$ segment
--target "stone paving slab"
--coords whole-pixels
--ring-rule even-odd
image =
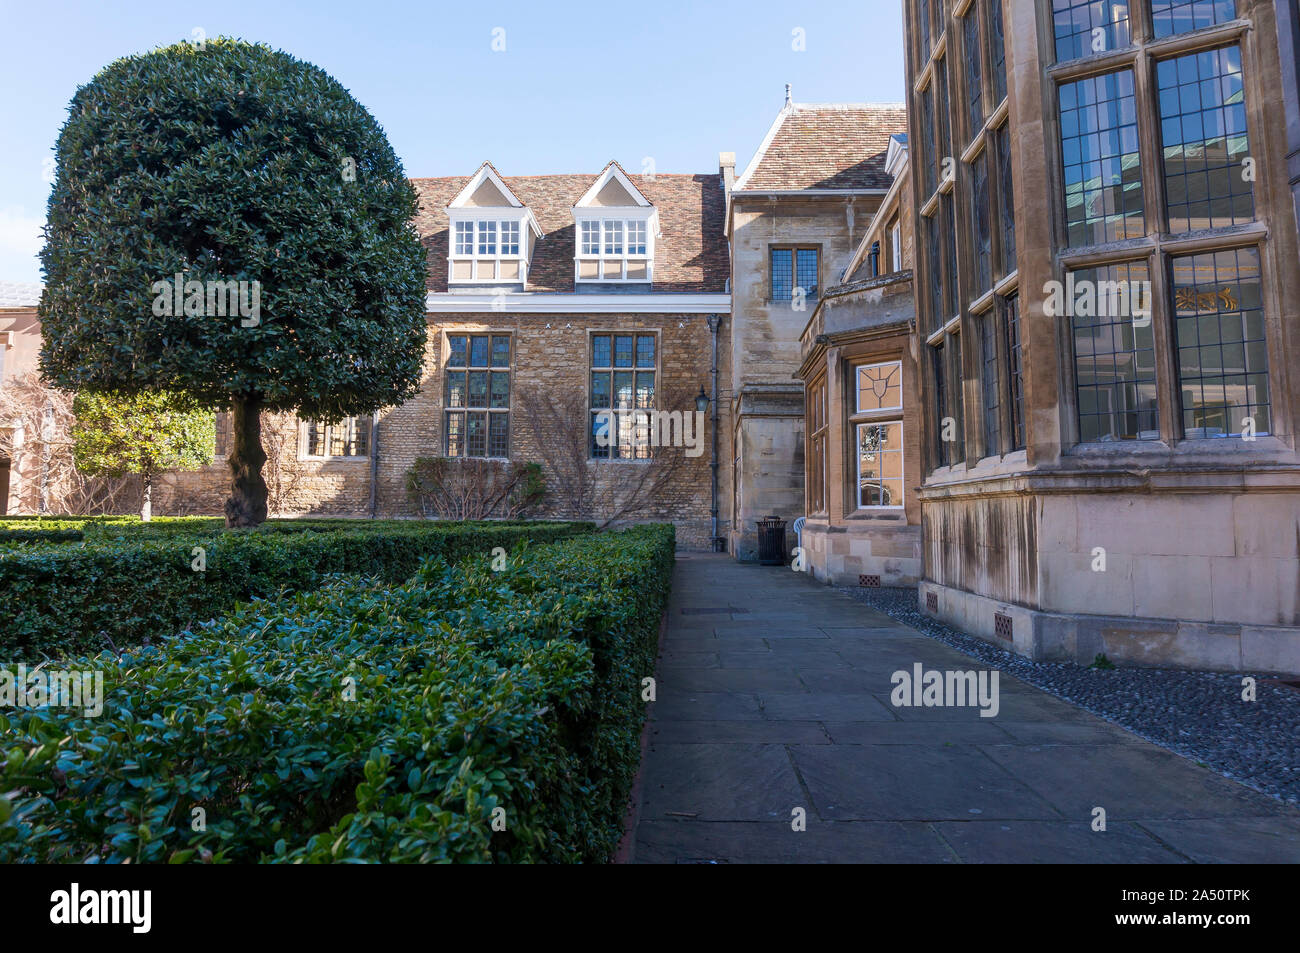
[[[955,863],[956,856],[929,824],[911,822],[882,822],[810,823],[806,831],[795,833],[785,821],[760,823],[645,821],[638,827],[637,863]]]
[[[1090,822],[1066,821],[993,821],[941,822],[933,826],[963,863],[1145,863],[1172,864],[1189,863],[1188,859],[1135,824],[1109,823],[1105,834],[1092,831]]]
[[[652,703],[634,860],[649,863],[991,863],[1300,862],[1300,812],[1162,749],[1034,686],[1000,675],[998,716],[983,719],[976,707],[894,707],[891,675],[899,670],[981,671],[985,664],[789,569],[737,563],[724,555],[679,558],[657,675],[657,701]],[[1092,808],[1106,808],[1107,830],[1092,830]],[[790,826],[796,807],[806,814],[806,830]]]

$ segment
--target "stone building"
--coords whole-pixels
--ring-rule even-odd
[[[1300,222],[1300,0],[1280,0],[1276,8],[1279,51],[1279,86],[1287,131],[1287,172],[1295,204],[1297,218]]]
[[[724,192],[721,174],[629,176],[614,162],[595,174],[503,177],[487,162],[470,176],[412,179],[421,199],[417,226],[429,254],[425,378],[418,396],[398,407],[329,426],[282,415],[266,426],[267,476],[274,513],[389,517],[421,515],[421,504],[408,493],[408,476],[420,458],[542,464],[550,497],[540,515],[622,521],[673,520],[683,546],[703,549],[729,534],[728,501],[714,491],[714,473],[728,470],[730,445],[713,437],[726,428],[730,409],[717,400],[697,411],[697,399],[713,397],[714,378],[729,373],[727,259],[723,232]],[[159,494],[164,511],[218,512],[228,490],[224,422],[219,420],[218,461],[198,473],[171,473]]]
[[[925,562],[920,607],[935,616],[1034,658],[1091,661],[1098,655],[1133,664],[1300,671],[1300,467],[1295,438],[1300,396],[1294,355],[1300,352],[1300,251],[1287,159],[1296,139],[1278,100],[1295,68],[1281,63],[1279,5],[1269,0],[1054,0],[908,0],[906,29],[924,446],[920,495]]]
[[[920,482],[921,444],[919,389],[912,280],[913,249],[910,175],[905,134],[892,137],[884,165],[893,182],[863,233],[841,279],[824,290],[800,338],[802,362],[796,374],[804,384],[806,433],[805,468],[806,521],[798,538],[808,570],[817,578],[838,585],[915,586],[921,578],[920,505],[915,491]]]
[[[36,313],[40,292],[40,285],[0,281],[0,388],[20,377],[36,371],[40,347],[40,325]],[[0,515],[20,511],[30,494],[24,486],[24,476],[32,476],[24,465],[22,449],[24,435],[19,421],[0,419]]]
[[[724,479],[734,520],[730,530],[730,550],[740,560],[756,556],[756,520],[773,514],[790,520],[804,514],[805,388],[794,376],[802,364],[800,337],[825,287],[839,283],[893,181],[884,166],[892,135],[906,133],[905,105],[792,103],[787,87],[787,99],[745,171],[735,179],[733,154],[724,153],[721,162],[727,187],[726,236],[729,241],[732,302],[728,394],[731,416],[729,435],[731,470]]]

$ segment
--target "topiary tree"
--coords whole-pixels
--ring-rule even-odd
[[[259,413],[289,411],[327,422],[401,403],[419,389],[425,341],[425,256],[412,222],[418,207],[415,193],[378,123],[338,82],[318,68],[268,47],[222,38],[195,45],[186,43],[115,61],[75,94],[56,147],[57,162],[42,257],[46,280],[39,311],[43,324],[42,372],[65,389],[137,395],[162,390],[184,392],[208,410],[232,410],[232,494],[225,507],[227,526],[257,525],[267,517]]]
[[[157,391],[132,395],[84,392],[74,398],[73,455],[77,469],[88,475],[118,477],[128,473],[142,476],[144,490],[141,517],[145,522],[151,519],[152,483],[160,472],[175,469],[195,469],[211,463],[214,455],[215,427],[212,414],[203,410],[193,398],[179,393]]]

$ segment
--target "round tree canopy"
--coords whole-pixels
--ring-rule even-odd
[[[39,311],[43,325],[42,372],[63,387],[96,391],[182,391],[213,408],[253,399],[269,410],[297,410],[301,415],[330,421],[400,403],[414,394],[420,381],[425,339],[426,259],[413,222],[417,198],[379,124],[338,82],[317,67],[265,46],[220,37],[198,46],[185,43],[115,61],[75,94],[60,138],[42,260],[47,280]]]

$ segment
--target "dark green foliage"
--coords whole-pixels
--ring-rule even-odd
[[[334,79],[319,68],[264,46],[218,37],[199,48],[185,43],[114,61],[76,92],[58,142],[56,176],[48,207],[48,240],[41,254],[46,276],[41,305],[43,374],[70,390],[183,391],[210,408],[230,406],[233,398],[258,398],[264,410],[297,410],[305,417],[329,420],[403,402],[418,390],[424,353],[426,261],[412,222],[418,198],[377,121]],[[260,323],[246,327],[240,315],[156,314],[154,285],[178,273],[187,281],[260,282]],[[350,160],[356,164],[353,182],[344,176]]]
[[[667,599],[674,549],[672,526],[652,526],[516,549],[500,573],[481,555],[456,566],[432,558],[407,585],[392,587],[342,577],[311,593],[242,607],[218,624],[117,660],[108,655],[65,667],[103,667],[106,704],[99,718],[53,708],[0,714],[0,842],[0,861],[443,862],[604,861],[616,845],[639,752],[642,678],[653,672],[658,626]],[[194,807],[206,812],[206,831],[191,830]],[[505,830],[493,830],[494,815],[505,819]]]
[[[396,583],[410,576],[425,558],[436,553],[453,560],[490,552],[497,545],[508,549],[522,539],[546,541],[593,530],[591,524],[557,523],[516,524],[494,523],[464,524],[393,520],[381,524],[286,521],[247,531],[223,531],[219,520],[182,519],[148,524],[88,523],[79,531],[87,535],[83,542],[35,542],[17,546],[0,546],[0,592],[5,593],[5,611],[0,614],[0,660],[38,660],[43,657],[139,644],[147,638],[158,639],[224,614],[241,601],[314,588],[330,573],[356,573]],[[206,571],[194,570],[195,547],[202,547]]]

